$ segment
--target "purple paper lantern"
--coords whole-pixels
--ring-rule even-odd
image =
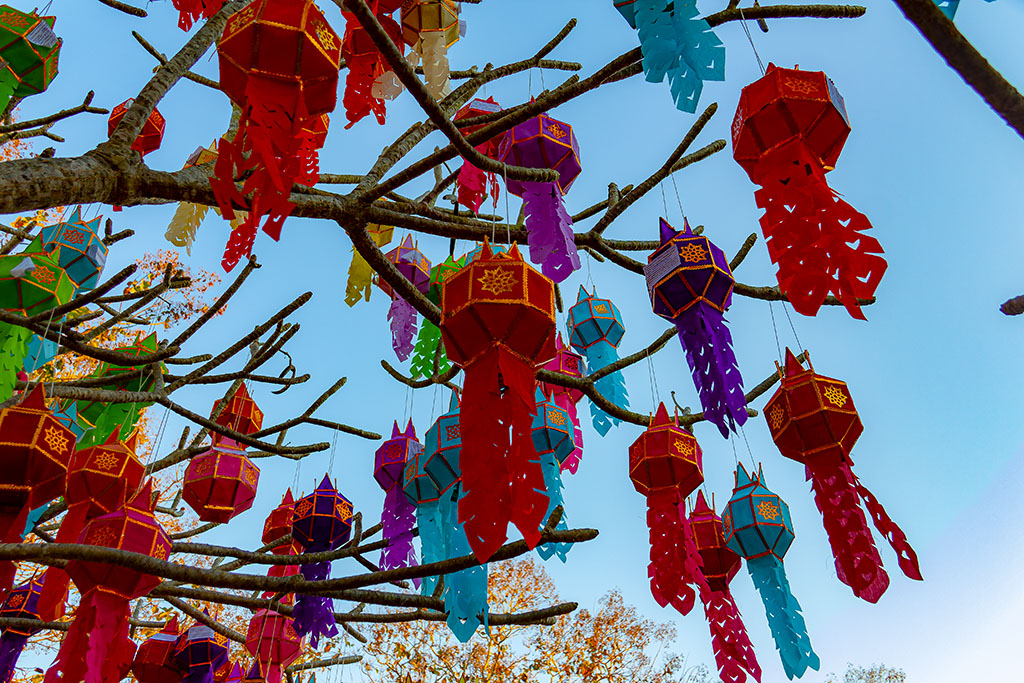
[[[10,591],[0,609],[0,618],[31,619],[39,620],[37,607],[42,588],[42,577],[35,577]],[[6,683],[11,680],[20,655],[29,638],[39,630],[31,629],[7,627],[0,638],[0,681]]]
[[[417,311],[383,279],[378,279],[378,287],[393,299],[388,313],[391,329],[393,347],[399,360],[406,360],[414,348],[414,340],[417,329]],[[429,291],[431,263],[418,249],[411,236],[407,235],[396,248],[386,253],[385,257],[395,265],[399,272],[419,290],[424,293]]]
[[[196,623],[179,636],[174,648],[173,660],[186,673],[183,683],[213,683],[214,673],[228,661],[229,653],[228,639],[202,623]]]
[[[416,565],[416,556],[413,544],[413,532],[416,508],[404,492],[404,475],[407,463],[416,461],[417,457],[425,448],[416,439],[415,430],[410,419],[404,432],[400,431],[396,420],[393,427],[392,438],[385,442],[375,453],[375,479],[385,491],[384,507],[382,514],[383,535],[388,544],[381,552],[379,565],[381,570]]]

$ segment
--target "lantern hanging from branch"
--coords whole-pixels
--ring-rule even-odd
[[[372,113],[382,126],[386,119],[386,108],[383,99],[392,99],[401,91],[395,87],[395,78],[385,76],[392,71],[385,58],[366,30],[353,13],[342,11],[347,25],[342,43],[342,54],[348,69],[343,102],[349,122],[346,129]],[[388,15],[387,7],[378,6],[376,17],[392,42],[400,52],[404,53],[404,45],[399,24]],[[385,87],[385,80],[390,80],[390,87]],[[378,5],[386,5],[399,4],[382,2]]]
[[[889,517],[882,506],[853,473],[850,452],[863,431],[863,426],[846,383],[815,373],[809,359],[806,370],[787,347],[785,368],[778,368],[781,385],[765,406],[764,413],[773,438],[782,455],[804,465],[807,479],[811,481],[816,504],[822,516],[833,554],[838,578],[851,588],[856,596],[874,604],[889,586],[889,578],[884,569],[862,506],[866,508],[880,534],[887,539],[898,557],[899,566],[907,577],[922,581],[917,557],[902,531]]]
[[[683,615],[688,614],[695,602],[695,594],[689,583],[700,585],[705,581],[699,565],[700,561],[682,502],[703,483],[702,452],[695,438],[679,426],[677,419],[670,418],[662,402],[644,433],[629,448],[629,473],[635,489],[647,497],[651,550],[648,570],[653,598],[663,607],[670,604]]]
[[[181,683],[184,672],[177,664],[174,659],[174,650],[179,634],[179,626],[176,615],[158,632],[142,643],[136,652],[131,671],[135,678],[141,683]]]
[[[713,650],[721,679],[730,683],[743,683],[748,672],[755,680],[760,681],[761,671],[740,613],[728,585],[738,571],[741,563],[740,557],[726,546],[721,519],[707,503],[702,492],[698,490],[696,501],[690,516],[690,525],[695,545],[702,561],[702,573],[708,584],[708,589],[699,591],[712,637]]]
[[[264,544],[269,544],[291,533],[294,507],[294,498],[289,488],[284,495],[281,504],[269,513],[266,519],[261,539]],[[268,575],[273,576],[287,576],[299,574],[299,565],[281,565],[275,564],[269,566]],[[288,542],[278,545],[269,550],[273,554],[294,556],[298,554],[298,546],[293,539]]]
[[[262,429],[264,415],[250,394],[244,381],[230,397],[223,409],[215,419],[217,424],[245,435],[251,435]],[[213,405],[211,412],[211,416],[217,413],[222,400],[218,399]]]
[[[324,479],[313,493],[299,499],[295,505],[292,521],[292,535],[294,540],[307,554],[335,550],[348,541],[351,533],[353,509],[352,503],[336,490],[326,474]],[[320,636],[332,637],[338,633],[334,618],[331,598],[299,594],[293,614],[295,631],[301,636],[309,635],[312,646],[317,648]],[[300,570],[304,578],[310,581],[325,581],[330,575],[330,561],[302,564]]]
[[[531,434],[534,409],[535,365],[554,356],[555,315],[553,283],[523,261],[516,244],[505,254],[493,255],[486,241],[481,256],[443,283],[441,329],[449,358],[465,372],[460,423],[463,450],[461,459],[463,495],[459,502],[459,520],[464,523],[475,555],[483,563],[506,541],[508,523],[514,523],[531,549],[539,540],[539,530],[548,502],[543,490],[543,473],[534,450]]]
[[[160,578],[128,567],[95,561],[71,560],[66,569],[82,596],[72,624],[62,643],[56,661],[47,672],[44,680],[48,683],[56,683],[61,680],[93,682],[118,680],[127,674],[135,653],[135,645],[129,638],[130,601],[146,595],[161,582]],[[154,499],[151,479],[145,484],[133,498],[114,512],[94,519],[83,531],[77,542],[141,554],[161,560],[168,559],[172,542],[153,513]]]
[[[24,98],[44,91],[57,74],[59,54],[62,42],[53,32],[56,16],[38,16],[35,11],[26,13],[7,5],[0,5],[0,90],[0,111],[5,111],[12,97]]]
[[[556,282],[561,282],[580,266],[571,220],[562,200],[581,171],[579,146],[571,126],[556,120],[544,113],[517,125],[502,138],[498,155],[503,164],[533,168],[550,169],[559,172],[556,182],[517,181],[506,178],[506,191],[522,198],[531,261],[540,265],[545,276]]]
[[[457,201],[477,214],[486,196],[490,195],[496,209],[499,195],[499,188],[496,176],[493,172],[485,172],[464,159],[456,180]],[[458,111],[453,118],[454,121],[500,112],[502,107],[491,97],[485,99],[474,99]],[[502,136],[497,136],[476,145],[477,151],[492,159],[497,159]],[[459,127],[464,136],[469,135],[487,124]]]
[[[226,637],[205,624],[197,622],[179,635],[174,648],[174,659],[177,665],[187,673],[182,683],[214,683],[214,672],[228,662],[230,644]],[[204,609],[204,614],[209,617],[208,612]]]
[[[43,384],[39,383],[26,394],[22,394],[21,403],[0,410],[0,461],[2,465],[0,479],[0,540],[6,543],[19,543],[30,511],[45,505],[63,493],[69,463],[73,454],[75,441],[73,433],[57,420],[46,407]],[[14,561],[0,561],[0,598],[12,587],[16,570]]]
[[[424,447],[416,438],[415,430],[410,419],[405,430],[400,432],[397,421],[393,425],[392,437],[375,451],[374,478],[385,492],[384,506],[381,517],[383,540],[388,544],[381,550],[379,568],[383,570],[416,565],[416,557],[413,541],[413,529],[415,525],[415,505],[410,502],[403,489],[406,464],[417,457]],[[420,580],[414,579],[414,583],[418,588]]]
[[[53,360],[56,356],[59,346],[56,342],[33,333],[29,341],[25,358],[23,362],[23,370],[30,375],[46,365]]]
[[[624,334],[624,323],[618,308],[608,299],[601,299],[590,293],[581,285],[578,295],[577,303],[570,308],[566,322],[571,348],[586,356],[588,372],[594,373],[619,360],[617,349]],[[618,369],[596,379],[594,388],[613,404],[624,409],[629,407],[629,400],[623,377]],[[619,419],[607,413],[592,400],[590,408],[594,429],[603,436],[610,430],[611,426],[619,424]]]
[[[558,506],[562,508],[562,514],[555,528],[561,530],[568,530],[562,493],[561,469],[564,462],[575,449],[573,437],[573,425],[567,412],[550,400],[538,386],[535,397],[536,403],[536,411],[532,426],[532,436],[534,447],[539,457],[543,474],[545,490],[549,498],[549,503],[544,517],[545,523]],[[556,555],[565,563],[571,544],[566,543],[547,543],[536,546],[537,553],[544,561]]]
[[[662,218],[660,228],[661,246],[650,255],[644,272],[654,312],[674,323],[697,389],[705,416],[727,438],[730,431],[745,423],[747,416],[742,380],[732,348],[732,339],[723,315],[730,305],[735,281],[724,253],[706,237],[694,234],[687,223],[682,231],[676,231]]]
[[[581,390],[550,383],[540,382],[540,387],[545,394],[554,404],[567,413],[573,426],[573,438],[574,450],[562,461],[562,470],[568,470],[575,475],[583,454],[582,431],[576,408],[583,395]],[[561,333],[556,336],[556,357],[543,365],[543,369],[561,373],[574,378],[582,377],[583,358],[570,350],[564,344]]]
[[[887,267],[879,241],[863,232],[872,227],[866,216],[852,207],[828,186],[824,174],[832,170],[851,130],[843,98],[824,73],[779,68],[770,63],[765,76],[743,89],[732,128],[733,156],[760,188],[754,195],[758,207],[766,210],[760,221],[772,262],[776,264],[779,287],[799,313],[814,317],[830,292],[836,295],[854,318],[865,319],[859,300],[871,299]]]
[[[668,78],[673,99],[679,111],[695,113],[702,90],[704,81],[725,81],[725,47],[705,19],[699,18],[695,0],[615,0],[614,4],[632,28],[638,30],[643,58],[642,64],[647,82],[662,82]]]
[[[215,434],[211,448],[207,451],[192,458],[185,471],[181,497],[197,514],[200,520],[206,522],[225,523],[252,507],[257,490],[260,470],[247,456],[244,446],[233,440]]]
[[[459,3],[454,0],[406,0],[401,7],[401,19],[403,36],[406,43],[411,46],[416,57],[412,61],[414,67],[421,59],[426,89],[434,99],[440,100],[451,93],[450,73],[447,50],[459,40],[462,28],[459,19]]]
[[[801,677],[808,668],[818,670],[820,662],[811,645],[799,604],[791,591],[783,563],[783,558],[795,538],[788,506],[781,498],[766,487],[762,472],[751,477],[741,463],[736,471],[736,484],[733,494],[722,515],[723,530],[727,546],[746,560],[748,570],[765,606],[768,623],[788,679]]]
[[[349,268],[346,289],[345,303],[352,308],[361,298],[369,302],[373,280],[376,276],[373,270],[353,245],[352,250],[352,260]],[[380,248],[390,243],[393,235],[394,226],[386,226],[378,224],[367,224],[366,229],[371,240]]]
[[[0,609],[0,618],[39,620],[38,601],[42,586],[41,578],[33,577],[25,583],[20,585],[9,592]],[[8,626],[3,629],[3,634],[0,638],[0,682],[9,683],[13,677],[18,660],[29,638],[39,632],[40,629]]]
[[[278,241],[283,223],[295,206],[289,199],[294,182],[312,187],[318,179],[315,150],[309,119],[334,110],[341,55],[341,40],[312,0],[256,0],[229,17],[218,43],[221,88],[242,111],[235,140],[221,138],[211,187],[225,219],[235,218],[235,207],[249,210],[245,222],[231,233],[222,264],[229,271],[242,259],[250,255],[259,224],[267,217],[262,231]],[[240,194],[233,179],[248,173]]]
[[[131,149],[139,152],[143,157],[160,147],[166,126],[166,121],[162,114],[154,107],[143,126],[141,131],[131,145]],[[134,102],[134,98],[130,98],[113,108],[108,119],[108,136],[113,135],[116,128]]]
[[[388,314],[392,335],[393,349],[400,360],[406,360],[414,349],[413,340],[416,334],[417,320],[417,310],[409,303],[381,277],[377,282],[381,289],[393,299]],[[407,235],[398,246],[385,254],[386,258],[393,263],[400,273],[419,290],[425,293],[429,290],[431,263],[419,250],[411,235]]]
[[[108,248],[99,233],[99,228],[102,216],[86,221],[81,218],[81,206],[76,208],[69,219],[43,228],[40,233],[43,248],[48,251],[55,252],[54,257],[59,266],[63,268],[78,290],[90,290],[95,287],[101,274],[107,258]]]
[[[262,609],[255,612],[248,625],[245,644],[246,650],[254,659],[254,666],[258,666],[262,674],[261,679],[267,683],[281,683],[285,669],[301,656],[304,648],[302,640],[293,627],[293,619],[272,610]]]
[[[224,5],[224,0],[172,0],[174,8],[179,11],[179,26],[182,30],[187,31],[191,29],[193,24],[201,18],[208,19],[212,17]]]
[[[420,328],[410,364],[410,373],[413,378],[433,376],[435,372],[441,374],[449,372],[451,368],[441,337],[440,329],[428,319],[424,319]],[[426,297],[435,304],[440,304],[440,290],[444,282],[465,265],[466,259],[465,255],[456,259],[450,254],[446,260],[432,267],[430,274],[430,284]]]

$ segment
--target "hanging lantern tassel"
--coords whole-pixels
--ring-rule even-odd
[[[348,67],[343,102],[348,122],[346,129],[350,128],[372,112],[380,125],[386,122],[386,108],[384,100],[396,97],[401,91],[394,74],[387,65],[386,60],[354,14],[342,11],[346,22],[346,28],[342,42],[342,55]],[[403,52],[405,44],[402,38],[400,26],[388,14],[381,13],[376,17],[395,45]]]
[[[206,19],[210,19],[222,6],[225,0],[173,0],[173,7],[179,11],[179,26],[183,31],[188,31],[192,28],[193,24],[201,18]]]
[[[745,558],[748,570],[765,607],[767,620],[787,677],[791,679],[801,677],[808,668],[817,670],[821,664],[811,645],[799,603],[791,591],[782,560],[794,538],[788,505],[776,494],[767,489],[761,472],[754,476],[749,475],[741,463],[736,472],[736,486],[722,518],[724,532],[727,546]]]
[[[397,98],[404,91],[404,87],[393,70],[388,70],[377,76],[371,89],[371,97],[381,100],[391,101]]]
[[[397,357],[401,360],[406,360],[414,349],[413,341],[416,335],[417,325],[417,310],[383,279],[378,277],[377,285],[393,299],[388,314],[392,336],[392,345]],[[411,236],[407,235],[398,246],[385,254],[386,258],[393,263],[401,275],[411,282],[420,291],[424,293],[429,291],[431,266],[430,262],[418,249]]]
[[[22,370],[29,351],[29,345],[33,335],[31,331],[27,328],[0,321],[0,401],[5,401],[12,398],[18,373]]]
[[[413,340],[416,334],[417,326],[417,310],[397,293],[395,293],[388,314],[392,336],[392,345],[397,357],[404,362],[414,350]]]
[[[567,412],[546,396],[538,385],[535,396],[536,408],[532,429],[533,444],[540,460],[545,487],[549,500],[544,519],[545,524],[556,508],[561,507],[563,512],[555,528],[561,530],[568,530],[567,517],[564,512],[565,507],[562,490],[561,468],[566,459],[575,449],[572,424]],[[565,563],[571,545],[567,543],[548,543],[537,546],[537,554],[546,561],[556,554]]]
[[[361,299],[370,300],[371,286],[375,274],[373,270],[353,245],[352,250],[352,259],[348,273],[345,302],[350,308]],[[368,234],[378,248],[387,245],[392,241],[394,226],[385,226],[377,224],[368,224],[366,228]]]
[[[481,625],[487,630],[488,602],[488,564],[478,566],[445,575],[444,603],[449,629],[463,643],[467,642]],[[448,557],[461,557],[474,552],[464,524],[460,522],[460,486],[456,485],[453,493],[442,496],[439,506],[445,528],[450,530]]]
[[[424,446],[416,440],[415,430],[410,419],[404,432],[400,430],[396,421],[393,426],[392,437],[375,452],[375,479],[385,491],[385,499],[381,519],[383,527],[383,538],[388,544],[381,552],[379,566],[381,570],[412,566],[416,565],[416,555],[413,543],[413,528],[415,523],[416,507],[408,498],[403,488],[406,467],[409,462],[415,463]],[[420,579],[414,579],[415,586],[419,587]]]
[[[571,218],[564,207],[561,190],[555,182],[522,182],[522,195],[531,261],[541,264],[544,275],[559,283],[574,271],[580,268],[581,264],[575,243]]]
[[[616,350],[624,334],[624,326],[618,309],[610,300],[596,298],[581,285],[578,295],[577,303],[570,308],[567,325],[572,348],[586,357],[588,371],[593,373],[620,359]],[[628,394],[622,373],[617,370],[596,380],[595,388],[612,403],[622,408],[629,408]],[[593,425],[596,431],[603,436],[607,434],[611,427],[620,423],[619,419],[608,414],[592,400],[590,406]]]
[[[176,247],[185,247],[188,254],[191,255],[191,248],[200,225],[206,216],[210,208],[209,206],[182,201],[178,206],[165,233],[165,238]]]
[[[437,373],[445,373],[449,371],[451,366],[442,342],[440,329],[429,320],[425,319],[419,331],[410,366],[410,373],[413,378],[433,376],[434,370],[435,357],[437,359]]]
[[[423,67],[426,89],[435,100],[441,100],[452,92],[447,52],[447,37],[445,32],[432,31],[421,33],[418,44],[414,49],[422,56]]]

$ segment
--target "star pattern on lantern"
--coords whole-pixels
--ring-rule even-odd
[[[0,22],[6,23],[8,25],[20,28],[25,28],[27,25],[27,20],[15,12],[11,11],[6,11],[1,13],[0,14]]]
[[[101,470],[110,470],[117,466],[118,462],[117,456],[111,453],[103,453],[98,455],[94,461],[94,465]]]
[[[110,546],[116,541],[117,535],[113,529],[107,526],[92,530],[86,542],[91,545],[106,546]]]
[[[609,312],[607,306],[604,304],[596,304],[593,308],[594,313],[606,314]]]
[[[340,520],[347,521],[352,517],[353,511],[351,504],[343,500],[339,500],[335,506],[335,514]]]
[[[198,463],[195,469],[195,474],[198,476],[205,476],[211,474],[213,469],[213,464],[212,459],[204,459]]]
[[[784,80],[785,86],[794,92],[801,94],[809,94],[815,91],[817,88],[816,84],[811,81],[791,77]]]
[[[554,123],[551,123],[547,128],[548,132],[556,139],[560,139],[564,138],[567,134],[561,127]]]
[[[688,441],[681,439],[676,439],[673,445],[676,452],[685,457],[691,457],[694,452],[693,445]]]
[[[56,280],[55,274],[50,269],[37,265],[32,271],[33,277],[39,282],[47,284],[52,283]]]
[[[565,426],[566,421],[565,418],[565,414],[559,411],[553,411],[549,411],[548,416],[552,424],[559,426]]]
[[[705,261],[707,258],[707,253],[703,247],[696,243],[690,243],[680,247],[679,252],[680,257],[685,261],[689,263],[699,263]]]
[[[777,405],[769,412],[768,418],[770,425],[773,430],[777,430],[781,427],[784,420],[784,412],[781,406]]]
[[[257,473],[255,468],[246,468],[245,471],[244,476],[247,483],[252,486],[255,486],[257,482]]]
[[[320,23],[316,26],[315,31],[320,43],[329,51],[336,51],[338,48],[335,35],[324,23]]]
[[[83,231],[69,228],[64,231],[63,236],[64,241],[69,244],[84,244],[86,234]]]
[[[312,507],[312,503],[309,499],[305,499],[300,502],[296,507],[294,512],[296,517],[302,517],[308,514]]]
[[[59,428],[52,426],[46,429],[44,436],[44,440],[51,450],[58,452],[62,452],[67,448],[69,441],[67,437],[63,434]]]
[[[727,516],[722,516],[723,536],[728,537],[731,533],[731,518]]]
[[[458,439],[461,435],[460,428],[461,427],[457,424],[446,426],[446,435],[448,440],[453,440]]]
[[[10,608],[17,608],[23,603],[24,599],[24,594],[18,593],[12,596],[10,600],[8,600],[7,606]]]
[[[153,555],[156,559],[165,560],[167,559],[167,548],[163,545],[159,545],[154,551]]]
[[[482,289],[495,295],[499,295],[511,291],[517,283],[517,281],[512,270],[500,268],[496,268],[485,271],[478,281]]]
[[[823,393],[826,399],[832,404],[840,408],[844,406],[848,399],[845,393],[838,386],[830,385],[824,389]]]
[[[770,501],[761,501],[758,505],[758,513],[762,518],[774,521],[780,514],[778,506]]]

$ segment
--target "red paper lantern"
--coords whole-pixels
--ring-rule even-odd
[[[900,528],[890,519],[882,506],[853,473],[850,451],[863,431],[863,426],[846,383],[815,373],[808,356],[808,368],[804,369],[787,347],[784,370],[779,366],[780,386],[765,406],[764,413],[773,439],[783,456],[804,464],[807,478],[811,481],[816,503],[821,513],[834,557],[837,574],[841,581],[851,587],[855,595],[874,604],[889,586],[889,579],[867,523],[864,507],[872,517],[875,527],[889,542],[899,559],[899,565],[906,576],[916,580],[922,579],[916,554]]]
[[[181,683],[183,672],[173,660],[174,646],[179,634],[178,617],[174,617],[158,632],[142,643],[137,650],[131,670],[135,678],[141,683]]]
[[[307,128],[309,119],[334,111],[341,55],[341,41],[313,0],[257,0],[229,17],[218,45],[222,90],[243,110],[234,142],[222,137],[211,185],[224,218],[235,219],[234,208],[244,208],[249,212],[244,221],[231,233],[222,264],[227,271],[250,254],[261,220],[269,217],[262,230],[277,241],[284,221],[295,206],[288,200],[294,183],[312,186],[318,179],[314,144]],[[235,188],[234,177],[249,173],[241,193]]]
[[[200,520],[207,522],[226,523],[239,514],[252,507],[257,489],[260,470],[247,456],[244,447],[231,439],[215,436],[210,450],[191,459],[185,471],[182,493],[183,500],[198,514]]]
[[[464,493],[459,502],[459,520],[464,524],[475,555],[483,563],[505,542],[509,522],[515,524],[531,548],[538,542],[548,500],[531,435],[536,389],[535,366],[555,356],[555,325],[554,284],[523,261],[516,244],[506,253],[494,254],[486,241],[481,256],[443,282],[441,301],[442,318],[440,326],[449,359],[466,371],[460,415],[462,484]]]
[[[132,144],[131,148],[144,156],[160,147],[166,124],[164,117],[155,107],[145,122],[141,131]],[[135,101],[132,97],[124,102],[114,107],[110,114],[108,121],[108,136],[112,135],[127,111]]]
[[[281,504],[271,511],[266,520],[262,535],[262,540],[265,545],[285,536],[291,534],[291,525],[295,502],[290,487],[283,496]],[[277,546],[270,551],[275,554],[295,554],[295,546],[294,542]]]
[[[146,595],[161,582],[161,578],[131,568],[94,561],[71,560],[66,569],[82,595],[75,619],[62,643],[57,658],[45,676],[45,682],[119,680],[130,668],[136,647],[129,638],[130,601]],[[152,480],[148,481],[124,507],[91,521],[77,541],[81,543],[139,553],[165,561],[170,554],[171,540],[153,514]]]
[[[281,683],[284,669],[300,657],[304,648],[304,642],[295,631],[291,618],[272,610],[262,609],[256,612],[249,622],[245,645],[247,651],[259,664],[266,683]]]
[[[383,98],[374,96],[373,89],[375,82],[391,69],[383,55],[354,14],[342,11],[347,24],[342,47],[342,55],[348,67],[343,102],[349,122],[345,128],[349,128],[372,112],[382,126],[386,121],[386,110]],[[401,28],[396,21],[378,8],[377,19],[399,51],[404,54],[404,45]]]
[[[243,382],[228,400],[227,404],[215,421],[218,424],[246,435],[250,435],[259,431],[262,427],[264,415],[250,395],[246,386]],[[211,415],[216,412],[221,403],[219,399],[214,402]]]
[[[865,319],[857,300],[871,298],[887,267],[879,241],[863,233],[872,227],[866,216],[855,210],[828,187],[824,174],[833,168],[850,131],[844,100],[824,73],[778,68],[771,63],[764,77],[743,89],[732,128],[734,156],[753,181],[763,187],[754,194],[758,206],[766,210],[760,221],[772,261],[778,265],[778,285],[799,313],[814,316],[830,291],[838,297],[854,318]]]
[[[686,497],[703,483],[702,452],[694,436],[681,428],[675,418],[670,419],[663,402],[646,430],[629,448],[629,474],[636,490],[647,497],[648,507],[647,517],[651,547],[648,571],[653,598],[663,607],[670,603],[683,615],[689,613],[695,601],[695,594],[689,583],[699,584],[704,581],[698,564],[699,560],[682,503]]]
[[[489,193],[496,208],[500,190],[496,175],[492,172],[484,172],[465,159],[456,180],[456,188],[459,203],[471,209],[475,214],[478,210]],[[501,111],[501,107],[491,96],[486,99],[475,99],[464,106],[453,116],[453,121],[476,117]],[[495,136],[477,145],[476,150],[488,157],[496,158],[501,140],[501,136]],[[467,136],[480,129],[486,124],[460,127],[460,131]]]

